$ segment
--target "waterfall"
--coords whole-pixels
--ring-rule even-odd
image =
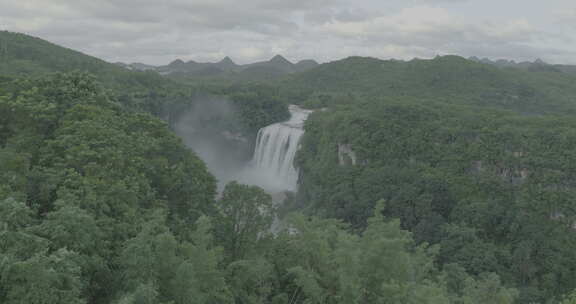
[[[271,194],[279,195],[285,191],[296,191],[298,172],[293,166],[294,157],[298,149],[299,141],[304,132],[303,127],[305,120],[312,111],[302,109],[294,105],[289,106],[290,118],[286,121],[270,125],[259,130],[255,149],[250,152],[250,145],[245,137],[232,131],[241,126],[241,122],[237,120],[235,106],[226,100],[208,98],[195,101],[193,107],[179,118],[174,125],[174,130],[194,152],[202,158],[209,170],[218,179],[218,191],[221,192],[226,184],[231,181],[237,181],[243,184],[259,186]]]
[[[270,125],[259,130],[257,137],[252,166],[254,171],[264,179],[268,185],[277,185],[272,188],[281,188],[292,191],[296,190],[298,176],[298,172],[293,163],[295,155],[298,149],[299,141],[304,132],[303,127],[304,123],[308,116],[312,111],[302,109],[295,105],[290,105],[289,109],[291,116],[289,120],[282,122]]]

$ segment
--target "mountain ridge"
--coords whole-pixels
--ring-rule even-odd
[[[120,64],[115,64],[75,50],[61,46],[43,39],[25,34],[6,31],[0,31],[0,75],[13,77],[28,76],[40,76],[60,72],[64,73],[78,71],[92,73],[105,87],[121,90],[128,88],[137,91],[144,88],[151,88],[150,83],[159,86],[173,82],[154,73],[144,72],[149,70],[149,66],[139,65],[139,70],[130,70]]]
[[[565,113],[576,113],[576,106],[571,99],[576,93],[576,89],[573,85],[575,74],[566,66],[549,65],[539,62],[533,63],[531,69],[503,67],[467,59],[459,56],[450,55],[427,59],[414,59],[409,61],[389,60],[355,56],[324,64],[310,70],[292,75],[282,81],[287,95],[291,92],[308,92],[318,107],[330,106],[331,101],[326,96],[348,95],[361,96],[387,96],[391,97],[410,96],[421,99],[433,99],[438,98],[458,104],[463,104],[493,107],[512,110],[525,114],[540,114],[544,112]]]
[[[310,59],[301,60],[296,63],[290,61],[281,55],[277,54],[268,60],[255,62],[246,64],[236,64],[228,55],[219,61],[213,62],[198,62],[191,60],[186,62],[181,59],[176,59],[166,65],[155,66],[136,62],[128,64],[124,63],[116,63],[117,65],[130,70],[135,70],[146,71],[151,70],[156,71],[163,75],[177,74],[182,75],[197,77],[232,75],[251,78],[255,77],[260,78],[277,78],[289,74],[307,71],[320,65],[317,61]]]

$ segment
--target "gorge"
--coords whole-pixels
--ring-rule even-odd
[[[184,118],[174,126],[175,131],[184,140],[185,144],[197,153],[206,164],[209,170],[218,180],[220,189],[229,182],[235,180],[243,184],[259,186],[271,194],[297,190],[298,172],[293,163],[298,149],[299,142],[304,132],[304,122],[312,111],[301,108],[295,105],[289,105],[290,119],[263,127],[257,133],[253,150],[249,150],[251,146],[247,138],[241,134],[233,132],[232,128],[238,124],[233,114],[234,108],[224,100],[211,100],[205,103],[199,101]],[[215,122],[227,121],[226,126],[216,126]]]

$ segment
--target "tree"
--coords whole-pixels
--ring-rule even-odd
[[[241,260],[233,262],[227,266],[227,281],[231,291],[233,293],[236,303],[249,304],[260,304],[267,303],[268,297],[279,290],[274,290],[274,280],[273,265],[264,258],[255,258],[253,259]]]
[[[0,295],[1,302],[8,304],[28,304],[32,303],[53,304],[83,304],[87,302],[82,297],[83,283],[80,277],[80,268],[75,262],[75,254],[64,249],[60,249],[52,254],[38,253],[29,259],[17,261],[13,261],[8,265],[2,265],[2,273],[0,273],[0,285],[3,292]]]
[[[381,214],[383,207],[381,203],[375,214],[368,221],[368,228],[359,236],[346,231],[341,223],[333,220],[325,220],[295,216],[290,222],[292,226],[286,236],[292,248],[294,256],[290,257],[292,266],[287,266],[287,274],[292,277],[295,286],[294,294],[301,294],[293,297],[305,298],[304,303],[448,303],[448,296],[443,282],[432,262],[437,249],[424,246],[415,246],[409,232],[401,229],[397,220],[387,221]]]
[[[137,236],[127,242],[119,261],[123,269],[124,290],[132,291],[125,296],[129,298],[144,291],[138,291],[145,286],[147,290],[153,290],[157,297],[158,301],[172,301],[176,304],[199,303],[197,304],[229,303],[229,294],[225,282],[224,273],[217,268],[221,260],[221,249],[212,247],[211,232],[211,225],[208,218],[202,217],[198,220],[197,227],[190,236],[191,242],[178,241],[167,228],[165,224],[166,216],[160,213],[156,213],[146,222]]]
[[[217,202],[221,212],[217,218],[216,234],[218,241],[224,248],[229,262],[244,259],[256,245],[259,239],[270,233],[271,226],[275,216],[275,211],[272,205],[272,199],[270,195],[266,193],[261,189],[255,186],[242,185],[236,182],[232,182],[227,184],[222,194],[222,198]]]

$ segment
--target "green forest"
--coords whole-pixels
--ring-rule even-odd
[[[576,303],[576,120],[576,75],[551,68],[520,69],[497,67],[451,55],[425,60],[399,61],[352,57],[268,81],[192,80],[165,77],[155,72],[132,71],[34,37],[10,32],[0,32],[0,304],[217,304],[249,304],[454,303],[459,304]],[[218,194],[217,181],[203,162],[173,131],[174,123],[200,99],[212,95],[230,100],[242,124],[237,131],[247,136],[253,146],[258,129],[289,118],[288,103],[315,110],[307,121],[295,164],[300,170],[299,189],[278,206],[271,195],[258,187],[230,181]],[[276,218],[283,218],[283,229],[273,230]]]

